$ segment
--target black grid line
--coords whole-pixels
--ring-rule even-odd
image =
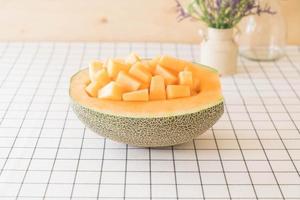
[[[274,179],[275,178],[277,185],[279,185],[279,183],[277,178],[274,172],[273,168],[267,155],[265,149],[263,149],[263,151],[267,159],[269,167],[271,168],[273,175]],[[278,186],[279,189],[282,196],[283,199],[284,197],[284,195],[280,187]],[[245,107],[245,108],[249,117],[250,117],[249,111],[248,110],[246,106]],[[239,88],[238,91],[243,100],[244,103],[244,100],[241,94]],[[251,117],[250,120],[253,127],[254,125],[254,124],[252,120],[251,121]],[[257,137],[259,137],[256,130],[255,128],[255,132],[257,135]],[[259,139],[259,142],[262,147],[263,145]],[[236,80],[234,79],[233,79],[235,83],[236,85]],[[253,84],[255,88],[256,88],[255,85],[256,84]],[[253,81],[251,78],[250,76],[250,80]],[[260,96],[259,92],[258,95]],[[246,68],[245,70],[247,70]]]
[[[32,153],[32,158],[31,156],[30,161],[27,167],[25,174],[23,178],[20,186],[18,190],[18,192],[16,196],[17,200],[19,196],[27,174],[33,158],[33,156],[35,152],[40,137],[38,137],[38,140],[36,142],[35,147]],[[55,46],[54,46],[51,53],[51,55],[52,57],[55,50]],[[50,107],[51,104],[50,103],[47,109],[46,113],[48,113],[48,111]],[[46,118],[46,116],[43,121],[43,125],[41,126],[44,126]],[[49,61],[48,60],[47,64],[48,66],[51,60],[50,58]],[[62,72],[63,72],[63,68],[62,68],[60,76],[61,76]],[[55,96],[52,96],[52,100],[53,98]],[[57,84],[55,85],[58,85],[58,81]],[[52,102],[51,100],[50,102]],[[47,114],[46,115],[47,117]],[[40,133],[41,135],[41,132]]]
[[[76,182],[77,178],[78,171],[80,162],[81,155],[84,142],[85,138],[86,128],[85,126],[83,133],[81,140],[82,140],[81,143],[79,154],[79,160],[77,162],[76,170],[75,172],[72,188],[70,196],[71,200],[72,199],[74,192]],[[85,54],[85,47],[84,45],[83,52],[83,53],[81,57],[80,62],[79,69],[82,64],[83,59]],[[50,176],[51,178],[51,173]],[[105,149],[105,146],[104,147]],[[50,178],[49,179],[50,181]],[[46,192],[45,193],[46,195]]]
[[[59,139],[58,147],[56,152],[55,155],[54,161],[52,165],[50,174],[46,187],[43,197],[44,198],[46,197],[49,186],[50,181],[52,176],[52,174],[55,164],[58,155],[59,149],[63,135],[63,131],[66,124],[67,119],[70,111],[70,105],[68,105],[67,112],[67,114],[64,120],[63,127],[62,131],[61,136]],[[67,48],[67,52],[65,58],[64,56],[64,61],[63,66],[67,66],[66,65],[70,51],[70,43]],[[83,47],[83,52],[81,56],[81,61],[84,55],[85,51],[85,44]],[[62,70],[59,76],[59,80],[60,79],[63,73],[64,69],[63,67]],[[80,66],[82,63],[82,61],[81,63],[80,61]],[[47,110],[47,114],[48,112],[49,110]],[[51,107],[47,108],[49,109]]]
[[[260,62],[259,61],[259,65],[265,75],[271,86],[275,92],[280,101],[284,108],[286,112],[289,116],[294,125],[297,129],[299,134],[299,128],[298,130],[297,126],[292,118],[289,113],[280,96],[276,90],[275,89],[272,82],[270,80],[268,76],[262,66],[261,67],[262,63]],[[280,134],[279,134],[275,124],[271,117],[269,112],[266,113],[269,115],[269,116],[278,136],[288,155],[296,171],[298,172],[298,175],[300,179],[300,175],[299,171],[297,171],[297,168],[283,140]],[[280,69],[278,68],[281,73],[285,78],[287,80],[287,79]],[[293,90],[292,86],[291,88],[296,95],[298,94]],[[266,107],[264,103],[263,102],[263,106]],[[287,81],[288,82],[290,86],[291,86],[289,82]],[[300,100],[298,96],[297,96],[299,100]],[[256,88],[255,85],[254,87]],[[260,94],[259,96],[261,97]],[[275,64],[276,66],[276,63]]]
[[[200,166],[198,160],[197,150],[195,142],[195,139],[193,139],[193,145],[196,161],[197,159],[197,166],[199,177],[199,178],[201,185],[201,191],[203,196],[205,197],[204,189],[203,186],[203,182],[202,180]],[[193,63],[194,61],[195,63],[195,57],[192,46],[190,46],[190,50]]]
[[[7,73],[5,77],[6,78],[2,80],[0,86],[1,89],[3,84],[5,81],[6,81],[9,76],[11,72],[15,66],[17,62],[19,57],[21,56],[24,49],[24,44],[22,44],[21,48],[17,54],[17,55],[12,65]],[[4,56],[5,50],[1,56],[2,57]],[[5,47],[8,48],[8,47],[9,46]]]
[[[223,160],[221,158],[220,150],[217,142],[217,138],[216,140],[214,129],[212,127],[212,132],[215,144],[217,148],[218,155],[221,165],[223,176],[225,181],[228,194],[230,199],[232,199],[231,193],[228,184],[229,186],[228,182],[225,172]]]
[[[149,159],[149,184],[150,182],[149,191],[150,189],[149,199],[151,200],[153,199],[152,194],[152,178],[151,161],[152,160],[151,153],[151,148],[147,148],[150,150],[148,152],[149,156],[148,161]],[[149,58],[148,50],[147,45],[147,43],[144,43],[144,47],[145,55],[146,58]]]
[[[24,118],[22,119],[22,123],[20,129],[19,127],[18,132],[14,140],[4,164],[2,168],[1,167],[0,176],[1,176],[3,170],[9,158],[9,156],[11,152],[14,147],[14,145],[17,139],[23,123],[25,119],[26,115],[26,114],[28,111],[30,106],[28,106],[28,110],[27,108]],[[39,48],[37,48],[32,59],[31,59],[30,63],[26,69],[26,71],[25,75],[22,79],[20,83],[17,88],[16,92],[14,93],[14,97],[15,97],[19,90],[30,68],[33,61],[34,61],[35,57],[38,52]],[[4,118],[6,114],[7,114],[12,103],[12,100],[11,100],[5,111]],[[21,55],[21,53],[24,47],[24,45],[22,45],[22,48],[18,54],[18,59]],[[13,64],[12,69],[15,65],[16,61],[17,62],[16,60]],[[1,120],[0,122],[0,126],[2,124],[3,120]],[[33,99],[32,97],[30,105],[31,104]],[[10,69],[9,74],[11,71]],[[42,80],[42,78],[39,79]],[[3,82],[4,84],[4,81]]]
[[[100,193],[101,187],[100,189],[102,182],[102,177],[103,167],[105,159],[105,155],[106,143],[106,138],[104,138],[103,148],[102,155],[102,160],[100,170],[99,180],[98,187],[97,195],[97,199],[99,199],[100,195]],[[102,47],[103,46],[99,45],[98,56],[99,60],[101,57]]]

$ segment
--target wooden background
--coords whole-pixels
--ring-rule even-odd
[[[11,41],[19,40],[36,41],[46,40],[55,41],[125,41],[153,41],[176,42],[199,42],[200,38],[197,32],[200,24],[190,21],[186,21],[179,23],[176,20],[175,5],[173,0],[0,0],[0,40]],[[288,28],[288,42],[291,44],[300,44],[300,0],[280,0],[281,6],[286,17]]]

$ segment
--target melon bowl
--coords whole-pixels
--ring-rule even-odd
[[[215,124],[217,120],[221,117],[224,111],[224,106],[219,77],[217,72],[210,68],[196,64],[194,64],[195,73],[197,73],[200,81],[201,89],[200,93],[190,97],[167,100],[163,100],[144,102],[129,102],[105,100],[90,97],[85,91],[85,88],[89,82],[88,70],[84,69],[76,73],[71,79],[69,93],[73,110],[82,123],[94,132],[104,137],[120,142],[136,146],[147,147],[151,147],[170,146],[188,142],[195,138],[206,131]]]

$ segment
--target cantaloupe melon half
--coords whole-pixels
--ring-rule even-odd
[[[200,82],[201,92],[193,96],[182,98],[141,102],[135,102],[115,101],[92,98],[86,93],[85,88],[89,82],[88,70],[83,70],[78,72],[71,78],[70,89],[71,104],[75,113],[82,122],[93,131],[105,137],[121,142],[133,145],[146,147],[153,146],[168,146],[187,142],[204,132],[208,129],[220,118],[224,111],[223,100],[218,73],[210,68],[194,64],[189,65]]]

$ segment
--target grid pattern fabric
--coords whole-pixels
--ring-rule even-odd
[[[200,49],[198,45],[166,43],[29,43],[17,42],[15,43],[0,43],[0,199],[104,199],[142,199],[188,200],[197,199],[300,199],[300,48],[296,46],[287,47],[286,56],[276,62],[253,62],[240,57],[237,75],[222,78],[223,91],[226,101],[224,115],[211,129],[189,143],[167,148],[139,148],[117,143],[99,136],[86,129],[73,113],[69,105],[68,89],[70,76],[80,69],[85,67],[91,59],[126,56],[132,51],[137,52],[144,57],[151,57],[161,54],[168,54],[194,61],[198,61]]]

